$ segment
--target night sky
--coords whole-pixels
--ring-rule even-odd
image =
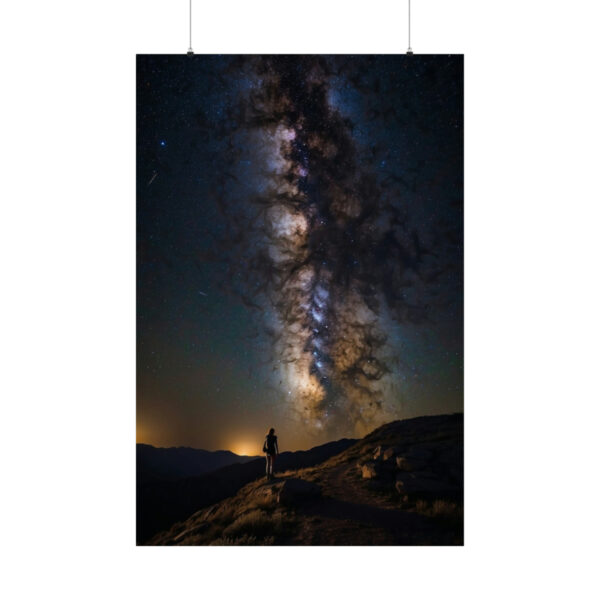
[[[303,449],[341,437],[359,436],[392,419],[463,410],[463,56],[141,56],[137,61],[137,441],[160,446],[186,446],[258,454],[268,427],[277,429],[281,450]]]

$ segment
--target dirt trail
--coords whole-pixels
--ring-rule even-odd
[[[299,538],[313,544],[329,544],[333,545],[354,544],[384,545],[391,544],[414,544],[417,537],[430,528],[427,519],[420,515],[403,510],[384,495],[368,489],[366,482],[360,479],[355,465],[345,463],[324,471],[319,481],[323,494],[319,500],[302,507],[301,512],[305,519]]]

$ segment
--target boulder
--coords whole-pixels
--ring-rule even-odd
[[[279,493],[280,485],[272,485],[262,488],[257,491],[256,496],[261,500],[269,502],[276,500]]]
[[[379,461],[383,460],[384,450],[383,446],[379,446],[374,450],[373,460],[378,461]]]
[[[283,504],[293,504],[297,502],[302,501],[319,496],[321,493],[321,489],[317,484],[298,478],[290,478],[284,480],[280,486],[277,498],[278,503]]]
[[[399,451],[398,447],[394,446],[393,447],[387,448],[383,453],[383,461],[387,461],[396,457],[399,452]]]
[[[404,456],[396,456],[396,465],[399,470],[404,471],[417,471],[422,469],[427,465],[426,461],[420,459],[414,458],[408,458]]]
[[[374,479],[379,475],[379,471],[377,463],[371,461],[362,465],[361,469],[362,473],[362,477],[366,479]]]

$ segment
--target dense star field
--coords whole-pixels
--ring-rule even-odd
[[[304,447],[342,436],[362,435],[382,423],[401,417],[462,410],[462,56],[279,56],[138,56],[137,108],[138,112],[138,440],[159,445],[188,445],[207,448],[225,447],[240,452],[258,452],[264,430],[274,425],[288,449]]]

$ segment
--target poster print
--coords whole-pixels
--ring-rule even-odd
[[[137,543],[152,545],[458,545],[463,539],[463,56],[346,55],[184,56],[139,55],[137,63]]]

